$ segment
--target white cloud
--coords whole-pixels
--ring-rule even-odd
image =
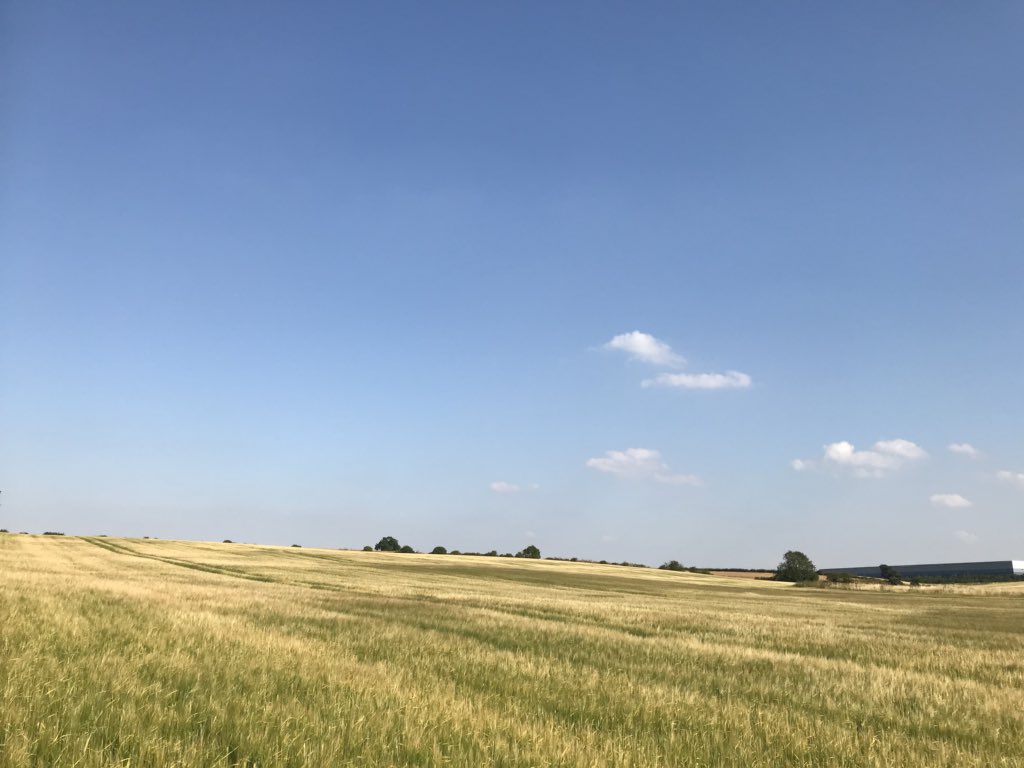
[[[1002,480],[1024,487],[1024,473],[1018,473],[1004,470],[997,473],[997,477]]]
[[[607,451],[604,457],[587,459],[586,466],[593,469],[626,478],[650,480],[673,485],[700,485],[702,481],[696,476],[673,473],[669,466],[662,461],[660,453],[656,450],[641,448],[630,448],[624,451]]]
[[[962,542],[967,543],[973,543],[977,541],[979,537],[977,535],[964,530],[958,530],[953,532],[953,535]]]
[[[519,485],[502,481],[491,482],[489,487],[492,492],[500,494],[512,494],[520,492],[521,488]]]
[[[979,456],[980,452],[972,445],[968,443],[952,443],[947,446],[949,451],[955,453],[967,456],[971,458],[975,458]]]
[[[685,363],[685,359],[680,355],[672,351],[671,347],[666,343],[649,334],[638,331],[631,332],[617,335],[604,345],[605,349],[622,351],[628,353],[631,358],[644,362],[672,367],[679,367]]]
[[[678,373],[662,373],[651,379],[642,381],[642,387],[662,387],[711,390],[722,389],[736,389],[747,388],[751,386],[752,380],[748,374],[735,371],[728,371],[724,373],[698,373],[694,374]]]
[[[794,459],[791,463],[792,468],[797,471],[804,471],[809,470],[813,468],[813,462],[808,461],[800,459]]]
[[[931,503],[936,506],[941,506],[951,508],[968,508],[973,506],[972,502],[959,494],[933,494],[930,498]]]
[[[916,444],[903,438],[885,441],[877,441],[870,450],[858,450],[848,440],[829,444],[824,447],[824,460],[836,465],[852,469],[858,477],[881,477],[887,472],[897,470],[907,462],[925,458],[928,454]]]
[[[875,443],[874,449],[879,452],[912,460],[926,457],[927,453],[916,444],[910,441],[902,439],[895,439],[887,441],[879,441]]]

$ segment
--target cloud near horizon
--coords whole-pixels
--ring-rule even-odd
[[[932,505],[952,508],[968,508],[973,506],[973,503],[959,494],[933,494],[930,498]]]
[[[911,441],[897,438],[898,439],[877,441],[870,450],[857,450],[853,444],[847,441],[841,441],[824,445],[823,463],[849,469],[858,477],[882,477],[888,472],[897,470],[909,462],[926,458],[928,454],[919,446]],[[794,470],[801,471],[813,467],[813,462],[801,459],[795,459],[790,463]]]
[[[662,461],[660,452],[654,449],[636,448],[629,448],[624,451],[607,451],[604,457],[587,459],[586,466],[599,471],[630,479],[652,480],[663,484],[701,486],[701,479],[694,475],[675,474],[668,465]]]
[[[970,544],[978,541],[979,537],[975,534],[969,532],[965,530],[958,530],[953,532],[953,536],[960,540],[961,542]]]
[[[605,349],[625,352],[633,359],[652,364],[673,367],[681,367],[686,361],[682,356],[674,352],[668,344],[649,334],[638,331],[631,332],[617,335],[604,345]]]

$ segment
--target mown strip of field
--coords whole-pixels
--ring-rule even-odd
[[[996,594],[935,590],[918,593],[798,589],[775,583],[577,563],[384,554],[147,540],[0,535],[0,765],[589,766],[1024,766],[1024,592],[1008,589]]]

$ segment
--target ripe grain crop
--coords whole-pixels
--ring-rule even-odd
[[[1020,590],[871,590],[801,589],[778,583],[570,562],[352,552],[233,544],[0,534],[0,766],[744,766],[1024,766],[1024,593]]]

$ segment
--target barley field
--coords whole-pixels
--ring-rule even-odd
[[[817,589],[723,577],[576,563],[354,552],[212,543],[0,534],[0,766],[655,766],[1024,766],[1024,593],[1019,588],[899,591]]]

